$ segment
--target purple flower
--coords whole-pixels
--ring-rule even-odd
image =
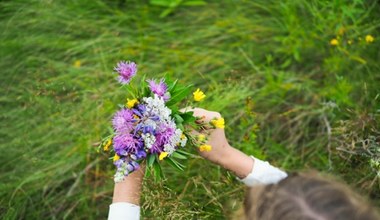
[[[123,159],[118,159],[120,160],[116,160],[114,163],[114,165],[118,168],[120,168],[123,164],[124,163]]]
[[[170,99],[170,95],[168,91],[167,90],[167,85],[164,81],[164,79],[161,79],[159,83],[157,83],[153,80],[148,80],[150,90],[155,94],[164,99],[165,102],[169,100]]]
[[[147,155],[145,151],[143,150],[139,151],[136,153],[136,155],[137,159],[141,159],[146,157]]]
[[[137,66],[134,62],[126,61],[120,61],[114,69],[114,70],[118,72],[119,76],[118,81],[122,84],[128,84],[132,78],[133,78],[137,71]]]
[[[159,153],[163,151],[164,147],[164,145],[168,143],[170,139],[174,134],[175,132],[175,128],[170,125],[172,124],[162,124],[159,128],[159,130],[157,134],[155,136],[156,140],[155,142],[150,149],[149,148],[150,153]],[[174,122],[173,125],[175,125]]]
[[[165,124],[165,123],[160,125],[158,131],[159,129],[160,137],[160,138],[164,145],[165,144],[166,144],[173,135],[174,135],[175,131],[175,127],[172,127],[176,125],[175,124],[174,122],[170,124]]]
[[[133,128],[133,121],[134,123],[133,113],[130,109],[126,109],[124,108],[116,112],[112,120],[112,123],[114,128],[118,133],[122,133],[131,131]]]
[[[131,153],[134,154],[140,150],[143,146],[143,144],[142,140],[138,139],[127,133],[128,134],[118,134],[113,138],[114,148],[115,152],[119,155],[126,155]]]
[[[128,163],[126,167],[129,172],[132,172],[138,169],[139,169],[140,165],[136,162],[134,161],[132,161]]]

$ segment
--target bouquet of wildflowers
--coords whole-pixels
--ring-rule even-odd
[[[168,79],[152,79],[146,80],[144,75],[136,86],[131,82],[137,72],[137,65],[133,62],[127,62],[123,61],[118,63],[114,70],[118,73],[118,81],[122,84],[121,88],[126,90],[127,96],[127,100],[113,116],[111,134],[104,138],[99,147],[107,152],[111,152],[113,162],[116,167],[116,172],[114,176],[115,182],[121,182],[127,175],[140,168],[139,164],[145,160],[147,165],[147,176],[152,170],[156,178],[161,178],[163,174],[160,163],[165,160],[171,165],[180,170],[184,168],[178,159],[186,159],[191,154],[183,150],[187,146],[192,146],[196,147],[201,151],[211,151],[211,146],[206,144],[206,139],[204,134],[209,126],[224,128],[224,118],[215,119],[209,124],[205,124],[193,116],[193,112],[181,112],[179,106],[192,91],[192,85],[186,86],[181,85],[177,81],[171,81]],[[198,102],[203,100],[206,96],[199,88],[193,94],[193,101]],[[192,131],[198,131],[199,135],[196,134]],[[189,99],[188,104],[192,103]]]

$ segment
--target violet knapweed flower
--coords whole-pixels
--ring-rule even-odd
[[[165,102],[169,100],[170,96],[170,95],[167,90],[168,90],[167,85],[164,81],[164,79],[161,79],[159,83],[157,83],[153,80],[148,80],[150,90],[155,94],[164,99]]]
[[[163,143],[164,144],[165,144],[169,141],[170,137],[174,135],[176,129],[175,124],[173,121],[172,123],[166,124],[161,124],[159,128],[160,138]]]
[[[137,66],[134,62],[126,61],[120,61],[114,69],[114,70],[118,72],[119,76],[118,81],[122,84],[128,84],[132,78],[133,78],[137,71]]]
[[[137,153],[143,146],[143,141],[134,137],[130,134],[118,134],[113,137],[114,148],[115,152],[119,155],[124,155],[132,153],[133,154]]]
[[[126,109],[124,108],[116,112],[112,120],[113,127],[118,133],[122,133],[131,131],[133,128],[133,124],[134,120],[133,113],[134,112],[129,109]]]

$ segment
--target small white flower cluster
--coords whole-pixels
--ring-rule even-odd
[[[182,138],[182,134],[183,134],[181,130],[177,128],[173,136],[172,135],[168,143],[164,145],[164,151],[170,154],[171,154],[176,150],[176,146],[180,145],[178,146],[184,147],[186,145],[187,139],[186,137]]]
[[[154,121],[150,119],[145,120],[144,125],[150,126],[155,130],[159,124],[166,124],[170,126],[168,127],[177,128],[174,122],[170,116],[172,111],[168,108],[167,108],[163,99],[155,94],[154,97],[144,97],[143,100],[146,104],[146,110],[144,114],[145,117],[156,116],[160,117],[158,121]],[[183,148],[186,144],[187,140],[180,129],[176,129],[174,135],[170,137],[169,141],[164,146],[164,151],[171,155],[175,151],[177,146],[182,146]],[[155,143],[156,139],[154,135],[148,134],[143,134],[142,137],[144,141],[146,148],[150,149],[154,143]]]
[[[118,168],[114,176],[114,180],[116,183],[119,182],[123,181],[126,175],[124,174],[127,172],[127,168],[125,163],[123,163],[120,168]]]
[[[170,122],[171,120],[170,113],[171,115],[171,110],[165,106],[165,104],[164,100],[155,94],[154,97],[155,98],[149,97],[144,97],[143,100],[147,105],[146,106],[146,111],[144,114],[144,116],[150,116],[155,115],[159,116],[161,122]]]
[[[144,141],[145,145],[146,148],[150,149],[155,142],[156,140],[155,136],[149,133],[145,134],[142,134],[142,137]]]

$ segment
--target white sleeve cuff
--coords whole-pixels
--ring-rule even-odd
[[[108,220],[139,220],[140,218],[140,206],[135,205],[130,203],[124,202],[117,202],[119,203],[114,203],[110,205]]]
[[[268,162],[260,160],[251,156],[254,161],[254,163],[252,171],[244,179],[238,179],[244,183],[244,184],[248,186],[261,185],[278,183],[278,182],[287,177],[287,173],[269,164]]]

